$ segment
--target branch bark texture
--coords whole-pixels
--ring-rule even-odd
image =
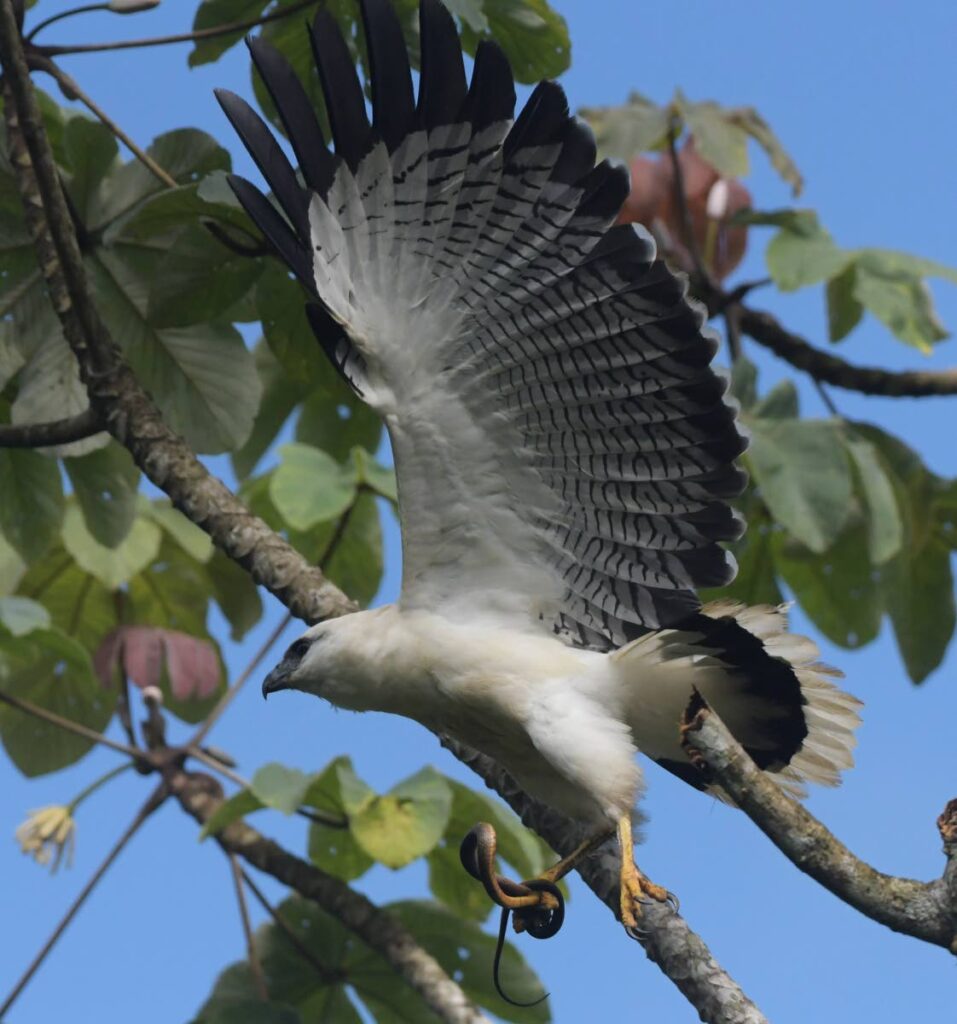
[[[399,922],[344,883],[292,854],[241,820],[226,827],[216,838],[224,850],[272,876],[324,909],[378,953],[418,992],[436,1015],[448,1024],[490,1024],[488,1018],[467,998],[462,990]],[[222,801],[222,789],[211,776],[175,769],[166,777],[170,791],[185,811],[201,824],[206,824]]]
[[[717,715],[698,697],[687,710],[683,741],[693,758],[702,760],[714,777],[738,805],[792,863],[844,901],[872,919],[896,931],[954,951],[957,883],[954,855],[957,850],[957,801],[950,804],[941,819],[952,834],[945,877],[929,883],[883,874],[856,856],[802,806],[784,793],[765,773],[761,772]],[[938,823],[948,853],[945,826]]]

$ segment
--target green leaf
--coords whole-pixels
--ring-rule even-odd
[[[903,523],[893,485],[889,478],[877,449],[868,441],[852,434],[846,441],[848,451],[857,471],[857,476],[867,509],[867,532],[870,561],[875,565],[882,565],[899,551],[903,543]]]
[[[930,352],[935,343],[949,336],[938,318],[929,289],[922,279],[904,273],[896,274],[878,273],[875,267],[859,259],[857,263],[854,296],[858,302],[887,326],[896,337],[924,352]]]
[[[256,811],[264,808],[264,804],[250,789],[243,789],[221,803],[203,826],[199,835],[199,840],[203,841],[209,836],[220,832],[230,824]]]
[[[954,596],[954,581],[951,569],[949,548],[935,537],[930,537],[924,544],[906,547],[882,569],[881,581],[884,597],[899,648],[910,677],[914,683],[920,683],[942,663],[957,621]]]
[[[757,400],[757,368],[746,356],[741,355],[734,361],[731,374],[730,394],[740,405],[745,412],[749,411]]]
[[[0,595],[5,595],[14,591],[18,585],[26,569],[25,564],[0,532]]]
[[[290,277],[272,260],[258,281],[255,294],[257,312],[262,323],[264,335],[270,350],[291,381],[304,388],[316,388],[328,378],[328,364],[305,314],[305,297],[301,285]]]
[[[261,398],[250,436],[242,448],[232,453],[232,463],[235,474],[241,479],[248,476],[271,445],[294,409],[308,392],[305,388],[292,382],[276,360],[262,339],[254,348],[254,359],[261,383]]]
[[[227,1005],[214,1008],[204,1014],[198,1024],[302,1024],[302,1018],[295,1008],[272,1002],[265,1003],[256,995],[250,999],[232,1001]]]
[[[231,164],[229,154],[211,135],[194,128],[181,128],[159,135],[147,148],[147,153],[181,185],[194,183],[204,176],[218,170],[229,171]],[[104,181],[88,212],[87,227],[92,231],[101,231],[114,221],[128,214],[141,202],[166,189],[139,160],[133,159],[114,170]]]
[[[747,132],[728,114],[730,113],[713,101],[691,102],[678,90],[673,101],[693,136],[698,153],[719,172],[722,177],[739,178],[748,174]]]
[[[856,272],[856,263],[852,260],[843,270],[828,281],[826,290],[829,333],[829,339],[833,342],[841,341],[857,326],[863,315],[863,307],[855,295],[857,279]]]
[[[30,333],[20,339],[28,347],[34,343],[31,332],[41,332],[43,336],[33,349],[18,379],[18,392],[11,410],[11,421],[20,424],[47,422],[81,413],[89,407],[89,399],[80,380],[76,359],[66,342],[49,304],[44,298],[43,309],[18,308],[16,328],[22,325],[21,317],[30,317]],[[89,438],[63,445],[53,446],[43,450],[46,455],[82,455],[104,446],[108,441],[108,434],[98,433]]]
[[[225,172],[213,171],[198,183],[171,188],[148,197],[127,215],[112,223],[104,234],[104,243],[111,244],[118,240],[135,241],[168,235],[184,226],[193,225],[208,220],[214,221],[227,229],[234,229],[246,236],[246,241],[252,244],[260,239],[257,230],[227,188],[228,196],[219,190],[218,183],[225,180]]]
[[[787,379],[780,382],[757,403],[751,411],[752,415],[758,418],[771,419],[793,419],[799,415],[799,402],[797,390],[792,380]]]
[[[516,81],[522,83],[537,83],[540,79],[556,78],[569,68],[571,57],[571,46],[566,21],[543,0],[482,0],[482,16],[488,24],[487,31],[477,32],[470,22],[478,21],[475,17],[461,22],[461,37],[463,49],[473,56],[480,39],[492,37],[501,47],[509,60]]]
[[[223,324],[199,324],[185,328],[157,329],[146,319],[146,306],[152,277],[157,271],[156,254],[143,255],[126,246],[117,246],[110,250],[102,250],[88,263],[100,303],[101,311],[112,333],[126,342],[128,360],[141,383],[163,410],[167,423],[201,453],[216,453],[237,448],[248,438],[258,404],[261,385],[251,356],[237,331]]]
[[[377,413],[366,405],[337,378],[327,377],[321,387],[315,390],[305,401],[295,430],[296,440],[321,449],[341,461],[346,461],[353,447],[360,446],[369,451],[377,450],[382,431],[382,423]]]
[[[314,778],[297,769],[289,768],[274,761],[259,768],[253,777],[250,788],[253,794],[266,806],[278,810],[287,815],[293,814],[302,803],[304,796]]]
[[[456,914],[439,905],[423,901],[403,901],[386,905],[387,909],[398,917],[426,950],[434,956],[449,975],[457,979],[466,994],[479,1004],[491,1008],[498,1017],[521,1024],[550,1021],[551,1016],[547,1001],[533,1006],[515,1006],[503,1002],[494,987],[492,965],[496,942],[493,936],[485,934],[474,922],[461,920]],[[518,1003],[529,1003],[542,998],[546,994],[541,982],[512,943],[506,943],[501,960],[499,976],[502,988]]]
[[[775,565],[808,616],[822,633],[839,646],[854,649],[875,639],[879,632],[882,609],[879,589],[875,584],[868,555],[866,534],[859,522],[853,522],[825,552],[817,554],[782,534],[775,534],[773,544]]]
[[[795,163],[767,122],[755,107],[736,107],[727,112],[727,116],[757,142],[769,157],[772,165],[784,181],[791,185],[793,194],[798,196],[803,188],[803,179]]]
[[[281,462],[270,480],[269,492],[277,510],[291,527],[298,530],[306,530],[318,523],[332,519],[342,514],[354,501],[356,493],[356,471],[354,465],[341,465],[325,452],[305,444],[293,443],[280,447]]]
[[[65,512],[62,534],[64,546],[80,567],[92,575],[110,590],[117,590],[146,568],[158,556],[162,533],[155,524],[144,518],[137,518],[124,539],[117,545],[111,548],[99,543],[86,528],[80,508],[76,505],[70,505]]]
[[[747,209],[735,213],[730,219],[732,224],[763,226],[775,226],[805,237],[812,237],[820,234],[822,230],[817,215],[813,210],[784,208],[779,210],[763,211]]]
[[[112,715],[116,695],[103,689],[94,677],[89,655],[79,643],[54,629],[37,629],[20,637],[0,637],[0,685],[6,691],[56,714],[98,731],[104,730]],[[4,704],[0,709],[0,739],[10,758],[24,775],[32,777],[58,770],[79,760],[93,746],[93,742]]]
[[[366,485],[378,494],[395,504],[398,502],[397,487],[395,472],[392,467],[386,467],[379,464],[369,452],[358,446],[352,449],[352,455],[356,470],[359,483]]]
[[[785,229],[778,232],[768,245],[765,256],[769,273],[777,285],[784,291],[790,291],[834,277],[844,270],[851,255],[837,247],[827,232],[822,228],[814,234],[804,234]]]
[[[204,0],[197,8],[193,23],[193,31],[208,29],[237,22],[253,21],[260,17],[271,0]],[[188,57],[188,63],[191,68],[217,60],[220,56],[243,38],[245,30],[240,30],[233,33],[197,40]]]
[[[0,625],[9,634],[14,637],[19,637],[37,629],[49,629],[51,625],[50,613],[43,606],[32,600],[18,596],[1,596],[0,601]]]
[[[600,153],[627,160],[643,152],[659,149],[666,144],[670,127],[670,116],[667,108],[659,106],[639,93],[632,92],[624,105],[615,107],[585,108],[578,112],[591,126],[594,131]]]
[[[0,530],[10,544],[27,564],[39,559],[50,546],[59,528],[63,515],[64,500],[59,470],[55,460],[28,449],[0,449]]]
[[[350,831],[363,850],[376,860],[394,869],[398,869],[429,852],[438,842],[448,822],[452,801],[452,793],[446,780],[431,768],[426,768],[392,788],[386,795],[376,797],[350,817]]]
[[[374,859],[361,848],[348,828],[338,828],[315,823],[310,826],[308,848],[310,860],[323,870],[345,881],[350,881],[363,875],[374,863]],[[347,758],[337,758],[311,783],[303,801],[306,805],[329,814],[346,819],[348,813],[342,791],[343,783],[349,788],[349,803],[361,806],[375,798],[375,794],[357,779]]]
[[[137,505],[137,489],[140,473],[127,450],[112,440],[106,447],[80,457],[64,459],[64,467],[69,477],[88,531],[95,540],[104,546],[114,548],[127,536],[136,515]]]
[[[839,425],[827,420],[769,420],[749,418],[747,422],[753,435],[748,457],[762,498],[777,521],[786,527],[791,534],[814,552],[820,553],[827,549],[840,533],[847,519],[852,489],[852,479]]]
[[[878,248],[864,248],[856,250],[857,261],[873,273],[884,276],[903,275],[909,277],[938,277],[957,285],[957,269],[935,261],[903,252]]]
[[[95,208],[99,195],[110,173],[118,163],[118,147],[112,132],[99,122],[81,115],[71,117],[64,123],[63,142],[70,171],[68,186],[68,192],[81,222],[88,223],[90,210]]]
[[[253,287],[263,270],[264,262],[231,252],[206,229],[195,223],[180,234],[158,264],[147,307],[147,319],[156,327],[185,327],[219,319]]]
[[[143,501],[140,506],[140,510],[161,528],[184,551],[197,562],[208,563],[213,556],[214,548],[209,535],[187,518],[184,514],[174,507],[168,499],[158,499],[153,501]]]

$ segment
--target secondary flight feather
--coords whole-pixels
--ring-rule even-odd
[[[403,581],[399,604],[318,625],[295,644],[267,681],[265,691],[291,687],[319,694],[346,708],[390,710],[452,735],[498,759],[532,794],[604,832],[617,823],[623,847],[622,918],[634,925],[636,898],[663,892],[636,873],[630,857],[630,814],[640,788],[636,748],[702,789],[706,784],[680,750],[677,724],[692,687],[698,687],[761,766],[795,789],[808,779],[833,784],[850,761],[857,702],[832,686],[810,641],[788,635],[782,609],[747,609],[729,602],[702,608],[695,590],[729,583],[736,567],[720,543],[739,537],[744,526],[727,503],[746,483],[734,460],[746,447],[711,362],[718,344],[680,278],[657,259],[654,241],[641,227],[613,225],[630,186],[624,166],[597,159],[592,131],[572,115],[559,85],[543,81],[514,119],[515,91],[508,62],[494,42],[481,43],[468,81],[453,20],[439,0],[423,0],[420,10],[421,73],[416,97],[400,24],[387,0],[361,3],[372,85],[371,117],[347,47],[332,16],[321,10],[309,30],[334,143],[330,150],[304,89],[283,58],[260,39],[249,44],[300,167],[294,169],[260,117],[233,93],[217,95],[269,187],[271,198],[237,175],[230,180],[237,197],[309,294],[309,319],[319,343],[345,379],[386,421],[395,458],[403,545]]]

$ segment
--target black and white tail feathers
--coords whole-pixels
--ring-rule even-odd
[[[839,785],[841,772],[852,767],[861,702],[832,683],[841,673],[819,662],[817,646],[807,638],[788,632],[786,607],[748,606],[728,600],[713,602],[675,629],[663,630],[634,642],[612,655],[629,682],[629,718],[637,745],[644,753],[691,785],[729,799],[694,768],[682,750],[676,726],[695,688],[714,709],[755,762],[793,796],[804,796],[807,781],[828,786]]]

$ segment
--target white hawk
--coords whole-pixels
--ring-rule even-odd
[[[262,120],[242,99],[222,90],[218,98],[267,182],[278,207],[240,176],[229,179],[239,200],[311,296],[309,319],[320,344],[347,381],[386,421],[396,464],[404,574],[398,603],[316,624],[295,642],[264,684],[264,692],[295,687],[345,708],[400,713],[498,760],[530,794],[603,835],[617,827],[623,848],[621,919],[632,927],[642,895],[665,896],[633,867],[630,816],[642,786],[637,750],[701,789],[706,785],[679,745],[679,721],[694,687],[711,704],[759,766],[796,792],[806,780],[834,786],[851,763],[858,702],[832,685],[811,641],[787,633],[784,610],[722,602],[702,607],[695,590],[729,583],[736,568],[720,542],[739,538],[744,526],[727,503],[746,483],[734,460],[746,447],[711,362],[718,341],[686,294],[688,283],[656,258],[654,241],[641,227],[613,225],[630,186],[625,166],[597,158],[592,131],[570,113],[561,87],[543,81],[514,121],[515,91],[507,59],[493,42],[480,44],[468,83],[454,22],[440,0],[421,0],[421,69],[417,100],[401,28],[388,0],[364,0],[362,6],[372,91],[372,120],[347,47],[331,15],[320,10],[310,32],[334,142],[331,152],[303,87],[284,59],[260,39],[249,44],[300,166],[296,172]]]

